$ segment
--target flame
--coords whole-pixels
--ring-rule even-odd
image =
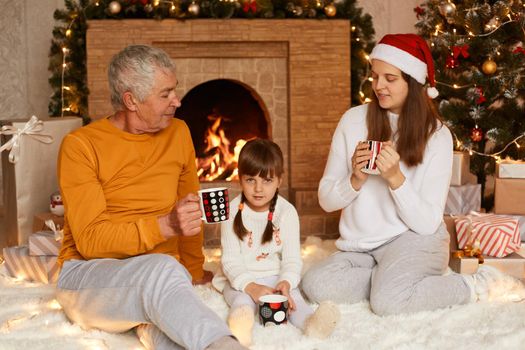
[[[247,141],[240,139],[236,142],[233,153],[230,152],[231,141],[226,136],[223,128],[221,127],[222,117],[212,115],[208,117],[211,120],[215,119],[211,126],[206,131],[205,138],[205,142],[207,146],[204,152],[204,156],[196,159],[197,171],[200,181],[212,181],[218,179],[222,179],[230,181],[238,178],[237,169],[238,156],[240,151]]]

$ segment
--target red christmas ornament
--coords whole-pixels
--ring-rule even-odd
[[[451,55],[449,57],[448,55],[446,59],[445,66],[446,68],[453,69],[459,66],[459,62]]]
[[[478,98],[477,96],[476,104],[481,104],[486,101],[486,99],[483,93],[483,89],[480,87],[476,87],[477,93]]]
[[[471,134],[470,137],[473,142],[480,142],[483,138],[483,132],[481,128],[480,129],[477,125],[471,130]]]
[[[525,49],[522,47],[516,47],[513,51],[514,54],[518,54],[523,53],[521,54],[525,55]]]
[[[248,0],[244,2],[244,4],[242,10],[246,13],[250,12],[250,11],[255,14],[257,10],[257,5],[255,0]]]
[[[413,9],[416,14],[417,19],[421,19],[419,18],[425,14],[425,10],[422,7],[418,6]]]
[[[463,45],[454,46],[452,47],[453,57],[456,59],[460,56],[467,58],[470,56],[469,51],[468,53],[469,45],[467,44]]]

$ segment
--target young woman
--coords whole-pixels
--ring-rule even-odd
[[[298,215],[293,205],[277,194],[282,181],[283,171],[283,157],[280,148],[272,141],[260,139],[248,141],[240,152],[238,166],[242,194],[232,201],[230,207],[232,220],[223,223],[221,229],[222,259],[222,269],[225,276],[218,274],[213,281],[214,286],[223,292],[226,301],[231,307],[228,319],[228,323],[233,334],[246,346],[250,344],[257,302],[261,296],[279,293],[288,298],[290,311],[289,321],[308,335],[323,338],[331,334],[340,316],[337,307],[329,302],[322,303],[314,313],[311,307],[305,302],[297,288],[301,274],[302,262],[300,252],[300,235]]]
[[[436,98],[433,61],[426,41],[414,34],[385,35],[371,53],[373,98],[371,103],[350,109],[343,116],[334,134],[329,157],[319,188],[319,204],[328,212],[342,209],[339,227],[340,237],[335,244],[340,251],[307,272],[303,278],[302,287],[307,296],[314,301],[330,300],[350,303],[368,299],[374,312],[378,314],[394,314],[439,308],[475,300],[485,293],[488,280],[499,277],[496,271],[483,267],[478,274],[471,276],[452,274],[443,277],[449,261],[449,235],[443,223],[443,213],[451,177],[453,143],[450,131],[442,122],[429,97]],[[383,145],[376,161],[380,175],[370,175],[362,171],[372,155],[365,140],[383,141]],[[431,87],[425,88],[426,80]]]

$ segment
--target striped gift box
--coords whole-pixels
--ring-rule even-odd
[[[59,251],[61,246],[61,240],[57,241],[54,232],[48,231],[40,231],[36,232],[29,236],[29,254],[32,256],[58,256]]]
[[[468,243],[473,244],[478,241],[482,254],[495,257],[503,257],[519,250],[521,246],[521,240],[518,223],[517,219],[506,216],[491,214],[475,214],[456,219],[456,230],[458,241],[458,248],[463,249]]]
[[[481,207],[481,184],[467,184],[460,186],[450,186],[445,208],[444,214],[451,215],[457,215],[466,214],[472,211],[479,211]]]
[[[59,272],[59,267],[57,264],[57,257],[51,256],[30,256],[28,246],[16,246],[16,247],[3,248],[3,254],[7,271],[12,277],[19,278],[30,281],[45,283],[56,283]]]

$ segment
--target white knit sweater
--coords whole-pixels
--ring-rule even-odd
[[[256,278],[278,275],[280,280],[285,280],[289,282],[292,288],[296,288],[299,282],[302,265],[300,246],[300,239],[299,218],[296,210],[293,205],[279,195],[273,216],[273,223],[276,228],[272,241],[261,246],[261,239],[267,223],[268,211],[262,212],[252,211],[246,203],[242,212],[243,225],[253,234],[245,236],[241,242],[233,230],[233,223],[240,201],[240,195],[230,202],[230,219],[222,224],[221,229],[222,261],[222,269],[233,288],[242,291],[250,282],[255,282]],[[221,278],[219,274],[214,280],[214,286],[220,285],[217,280]]]
[[[401,161],[400,168],[406,179],[402,185],[395,190],[391,190],[385,180],[379,175],[370,175],[359,191],[353,189],[350,182],[351,170],[351,159],[358,142],[366,139],[367,135],[366,116],[368,105],[363,105],[348,110],[341,119],[333,136],[329,157],[319,188],[319,199],[321,207],[328,212],[342,209],[339,227],[341,237],[336,242],[337,247],[344,251],[366,251],[376,248],[394,237],[408,230],[424,235],[433,234],[441,224],[451,176],[453,150],[451,133],[446,126],[439,126],[436,132],[429,139],[424,154],[423,162],[415,167],[408,167]],[[393,133],[397,131],[397,115],[389,113]]]

